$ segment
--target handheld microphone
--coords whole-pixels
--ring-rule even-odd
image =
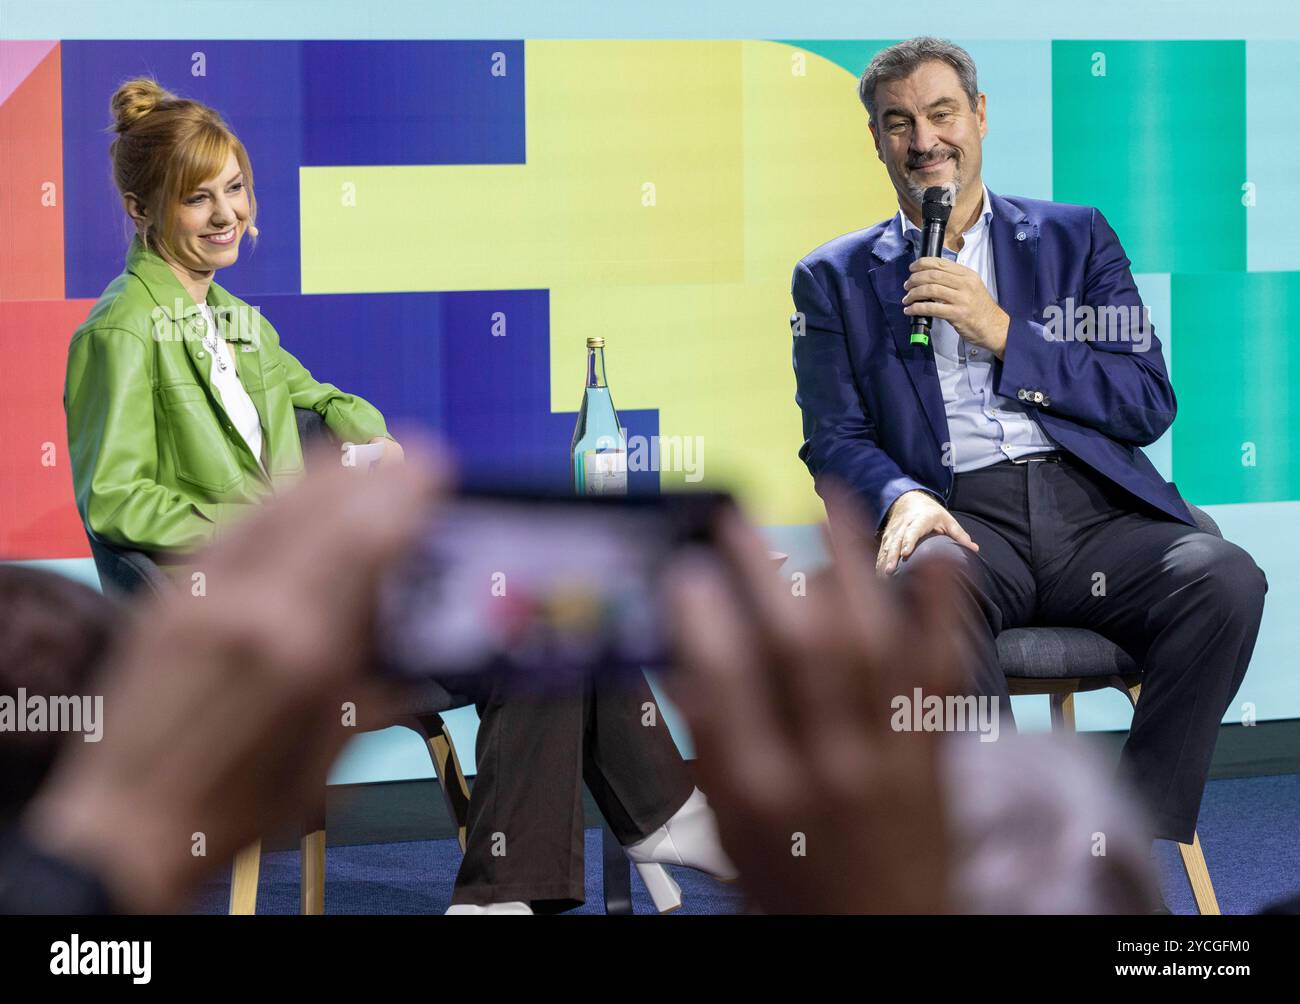
[[[934,186],[926,189],[923,199],[921,244],[918,257],[938,257],[942,255],[946,226],[952,209],[953,192],[950,186]],[[910,340],[911,344],[928,345],[932,318],[919,316],[913,319]]]

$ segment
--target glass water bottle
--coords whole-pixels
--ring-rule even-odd
[[[571,446],[573,482],[575,491],[581,495],[627,494],[627,449],[625,440],[606,380],[603,337],[589,337],[587,341],[587,359],[585,388]]]

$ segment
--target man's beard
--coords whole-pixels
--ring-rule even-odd
[[[952,201],[954,206],[963,186],[960,161],[955,151],[951,155],[953,162],[953,171],[951,181],[945,184],[952,186]],[[923,204],[925,192],[931,186],[918,184],[914,179],[910,167],[905,177],[905,184],[909,194],[918,205]]]

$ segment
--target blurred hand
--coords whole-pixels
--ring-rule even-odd
[[[324,776],[343,744],[359,730],[345,723],[346,705],[355,705],[358,717],[376,719],[391,694],[372,674],[372,617],[378,579],[414,538],[445,489],[441,464],[428,453],[415,453],[411,463],[381,467],[369,478],[355,478],[322,447],[302,483],[253,514],[194,564],[204,574],[205,596],[182,590],[136,607],[122,645],[105,669],[104,737],[99,744],[75,743],[25,817],[24,826],[38,847],[94,869],[125,910],[164,912],[181,907],[201,879],[262,833],[295,818],[320,798]]]
[[[863,536],[852,530],[864,522],[844,496],[829,496],[833,564],[799,597],[771,567],[763,541],[734,513],[720,525],[720,556],[687,555],[671,570],[667,593],[674,620],[679,665],[666,684],[692,729],[701,783],[717,813],[722,840],[755,904],[770,913],[934,913],[949,910],[949,855],[938,765],[942,733],[896,732],[891,727],[892,699],[920,687],[926,695],[951,693],[958,678],[958,645],[947,616],[956,601],[956,583],[938,561],[891,587],[877,580]]]
[[[911,490],[899,495],[889,509],[876,560],[877,574],[890,575],[895,571],[901,561],[909,557],[921,541],[932,533],[945,534],[976,553],[980,548],[946,508],[927,492],[919,490]]]

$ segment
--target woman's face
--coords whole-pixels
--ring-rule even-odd
[[[178,259],[177,263],[195,272],[207,272],[233,265],[237,260],[239,243],[248,227],[249,207],[246,182],[232,150],[220,174],[204,183],[192,192],[183,194],[175,216],[175,228],[171,236],[171,249]]]

